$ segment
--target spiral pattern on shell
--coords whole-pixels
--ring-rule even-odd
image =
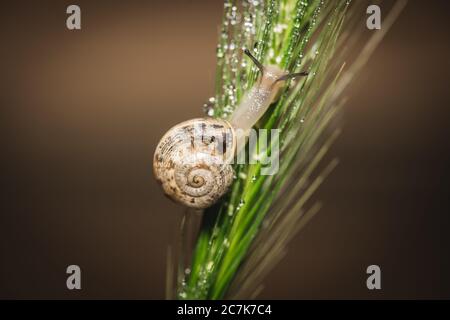
[[[234,173],[229,161],[234,155],[236,142],[232,128],[227,121],[213,118],[200,118],[183,122],[170,129],[163,137],[157,146],[154,157],[154,173],[157,179],[162,185],[165,194],[174,200],[190,207],[201,209],[211,206],[227,191],[232,182]]]

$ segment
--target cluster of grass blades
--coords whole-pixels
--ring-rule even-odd
[[[400,1],[390,8],[389,15],[383,20],[383,28],[368,35],[365,25],[367,1],[329,0],[248,0],[240,1],[226,0],[217,49],[216,91],[214,97],[209,100],[215,105],[207,111],[210,116],[226,118],[231,114],[244,94],[258,80],[258,70],[243,54],[243,49],[247,48],[265,65],[274,64],[289,72],[309,71],[307,78],[286,82],[279,97],[256,126],[269,130],[278,128],[279,160],[279,171],[274,175],[261,175],[264,159],[270,155],[270,147],[267,153],[259,154],[257,146],[248,156],[261,160],[251,164],[235,165],[235,178],[230,191],[216,206],[205,210],[193,250],[189,252],[185,243],[181,245],[181,250],[174,282],[170,273],[168,279],[168,297],[182,299],[253,298],[260,292],[262,281],[269,271],[285,255],[287,243],[320,208],[320,203],[309,204],[308,200],[325,178],[337,164],[337,160],[333,160],[318,173],[316,169],[340,131],[333,120],[345,101],[345,88],[364,65],[375,48],[405,5],[405,1]],[[186,242],[185,234],[193,232],[186,229],[186,220],[182,228],[182,241]]]

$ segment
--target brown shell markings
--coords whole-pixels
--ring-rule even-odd
[[[228,122],[224,120],[211,118],[199,118],[183,122],[170,129],[163,137],[156,148],[153,165],[154,173],[157,179],[161,184],[166,195],[172,199],[187,206],[199,209],[207,208],[216,202],[220,197],[226,193],[232,182],[234,173],[230,161],[234,156],[236,145],[234,131]]]

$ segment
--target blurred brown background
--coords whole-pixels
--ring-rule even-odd
[[[213,92],[216,36],[222,12],[222,1],[75,1],[82,9],[82,31],[68,31],[65,25],[67,1],[3,1],[0,13],[0,94],[2,129],[2,183],[0,225],[0,298],[164,298],[165,258],[167,244],[173,239],[181,209],[165,198],[154,181],[151,170],[152,154],[161,135],[173,124],[202,114],[201,106]],[[293,242],[288,256],[271,274],[261,298],[450,298],[450,250],[448,190],[449,86],[449,31],[450,7],[446,1],[412,1],[369,62],[363,74],[352,87],[352,96],[345,109],[342,135],[330,153],[342,161],[315,197],[324,203],[324,208]],[[365,269],[370,264],[380,264],[382,272],[382,291],[367,291]],[[82,291],[67,291],[65,269],[71,263],[82,267]]]

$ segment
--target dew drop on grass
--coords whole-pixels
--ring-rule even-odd
[[[247,179],[247,176],[244,172],[240,172],[239,174],[239,178],[243,179],[243,180]]]
[[[217,58],[222,58],[224,55],[222,49],[220,49],[222,48],[218,49],[216,54]]]
[[[274,26],[274,33],[281,33],[286,29],[287,29],[288,26],[287,25],[282,23],[279,23]]]
[[[203,111],[206,115],[210,116],[214,116],[215,110],[214,111],[215,104],[215,100],[212,96],[208,101],[208,102],[203,105]]]
[[[179,295],[181,299],[186,299],[187,297],[187,296],[186,292],[180,292]]]
[[[245,203],[246,202],[242,199],[241,199],[237,207],[236,208],[236,212],[240,210]]]

